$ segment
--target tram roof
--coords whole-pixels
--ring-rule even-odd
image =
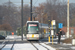
[[[27,23],[30,22],[38,22],[39,24],[39,21],[27,21]]]
[[[44,26],[48,26],[48,24],[46,24],[40,23],[40,25]]]

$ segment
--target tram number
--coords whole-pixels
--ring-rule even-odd
[[[32,34],[32,39],[34,36],[34,34]]]

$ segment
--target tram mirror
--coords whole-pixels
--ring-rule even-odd
[[[37,32],[39,32],[38,30]]]

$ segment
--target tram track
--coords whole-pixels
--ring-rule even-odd
[[[51,50],[49,49],[45,46],[43,45],[38,41],[27,41],[29,42],[37,49],[35,50],[39,50],[39,49],[36,44],[37,44],[42,47],[46,49],[47,50]]]
[[[16,40],[13,40],[13,42],[10,40],[4,40],[2,44],[1,43],[2,47],[0,49],[1,50],[5,49],[3,48],[10,45],[8,44],[11,44],[11,46],[10,50],[12,50],[13,47]]]
[[[30,43],[37,49],[35,50],[39,50],[33,43],[31,40]]]
[[[48,48],[41,44],[40,45],[40,41],[38,44],[47,49],[48,50],[50,50]]]
[[[3,41],[3,43],[2,43],[3,46],[0,48],[0,50],[2,50],[2,48],[4,48],[9,41],[9,40],[7,42],[6,41]],[[3,44],[4,44],[4,45]]]
[[[41,41],[22,41],[10,40],[6,40],[2,43],[3,45],[0,49],[1,50],[5,50],[7,48],[10,50],[13,50],[14,47],[20,44],[21,45],[23,45],[22,46],[26,43],[30,43],[30,44],[32,47],[33,48],[36,50],[51,50],[49,49],[44,45],[43,45]],[[21,43],[25,43],[23,44]],[[29,44],[27,44],[27,45],[28,45]],[[20,47],[20,46],[19,45],[19,47]],[[8,48],[8,47],[9,47],[10,48]]]
[[[13,47],[16,41],[16,39],[13,43],[13,44],[10,50],[13,50]]]

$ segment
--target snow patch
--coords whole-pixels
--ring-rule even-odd
[[[15,44],[13,48],[13,50],[36,50],[36,49],[32,44],[28,43],[25,43],[21,44]]]
[[[75,49],[75,47],[71,47],[71,49]]]
[[[0,44],[0,48],[2,48],[4,45],[5,44]]]
[[[8,44],[1,50],[10,50],[13,44]]]
[[[52,42],[44,42],[46,44],[50,44],[51,43],[52,45]],[[55,44],[57,44],[57,42],[53,42]]]
[[[13,35],[9,35],[5,38],[8,39],[21,39],[21,36]],[[22,37],[25,39],[25,36]]]
[[[63,45],[71,45],[73,44],[69,44],[63,43]]]
[[[32,43],[40,50],[48,50],[37,43]]]
[[[52,50],[56,50],[57,49],[53,48],[52,47],[47,45],[43,43],[41,43],[39,44],[46,46],[48,49]]]
[[[68,49],[70,48],[59,47],[59,49]]]

